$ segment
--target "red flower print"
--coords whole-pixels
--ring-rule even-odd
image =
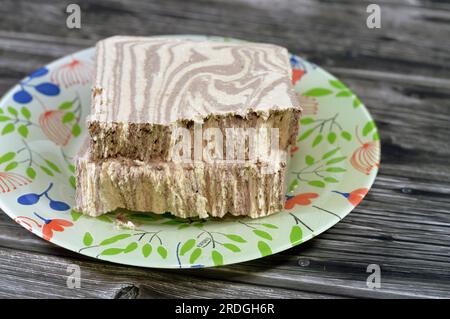
[[[368,192],[368,189],[366,188],[358,188],[360,189],[353,190],[353,191],[349,193],[337,191],[333,191],[333,192],[341,195],[348,199],[348,200],[352,205],[356,207],[362,200]]]
[[[73,57],[71,62],[64,64],[55,69],[51,74],[50,81],[66,88],[70,87],[70,86],[79,84],[82,85],[88,84],[92,79],[94,72],[94,66],[92,62],[75,59]]]
[[[298,69],[294,68],[292,71],[292,84],[295,85],[297,81],[298,81],[302,78],[305,73],[306,72],[302,69]]]
[[[60,110],[50,110],[46,111],[40,115],[39,120],[40,125],[43,132],[48,138],[56,144],[61,146],[65,146],[70,140],[72,136],[72,129],[70,123],[63,123],[64,111]]]
[[[73,223],[69,221],[61,219],[46,219],[35,213],[34,213],[37,217],[43,221],[44,223],[42,231],[43,237],[44,239],[50,241],[53,236],[53,231],[61,232],[64,231],[64,227],[68,227],[73,226]]]
[[[291,146],[290,153],[291,157],[293,157],[294,153],[296,153],[299,149],[299,147],[297,146]]]
[[[18,186],[23,186],[28,184],[31,183],[31,180],[19,174],[10,172],[0,172],[0,190],[2,193],[6,193],[11,191],[17,189]]]
[[[37,226],[39,229],[41,226],[41,224],[40,224],[33,219],[25,216],[19,216],[14,219],[14,221],[15,221],[19,224],[27,229],[27,230],[32,231],[33,227],[33,224]]]
[[[286,195],[287,200],[285,204],[285,209],[290,209],[294,208],[295,205],[299,205],[306,206],[311,204],[311,199],[316,198],[319,196],[317,193],[302,193],[304,194],[299,194],[294,196],[288,195]]]
[[[359,138],[358,133],[356,128],[356,135],[359,142],[361,146],[355,150],[350,160],[351,165],[357,170],[367,175],[369,175],[372,169],[379,166],[380,143],[378,140],[365,143]]]

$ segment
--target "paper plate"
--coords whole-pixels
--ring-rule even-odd
[[[380,143],[375,123],[362,103],[347,86],[319,67],[295,55],[291,56],[295,88],[304,110],[297,145],[293,148],[287,176],[287,199],[285,210],[271,216],[254,220],[247,218],[233,218],[201,220],[174,218],[170,214],[158,215],[120,211],[97,218],[86,217],[70,209],[74,205],[75,185],[74,168],[72,160],[86,134],[85,118],[90,108],[91,81],[94,68],[94,48],[89,48],[58,60],[32,73],[8,92],[0,102],[0,207],[14,220],[37,235],[60,246],[82,254],[112,262],[146,267],[175,268],[207,267],[247,261],[276,253],[311,239],[334,225],[347,215],[366,195],[378,171],[380,155]],[[119,226],[127,223],[135,225],[134,230]],[[218,41],[236,41],[226,38],[208,38]],[[182,36],[197,39],[206,39],[199,36]]]

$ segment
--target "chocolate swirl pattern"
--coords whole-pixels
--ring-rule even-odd
[[[97,70],[95,79],[91,120],[105,122],[170,124],[180,120],[193,120],[201,122],[206,116],[222,114],[236,114],[244,116],[251,110],[267,114],[268,110],[294,108],[299,107],[290,82],[291,70],[286,49],[275,45],[255,43],[230,43],[163,38],[128,37],[116,36],[99,42],[97,46]]]

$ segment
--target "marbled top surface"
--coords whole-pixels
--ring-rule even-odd
[[[244,116],[252,110],[264,115],[274,109],[300,108],[291,83],[291,70],[287,49],[275,45],[249,42],[237,43],[210,41],[197,41],[167,38],[116,36],[98,42],[96,61],[97,65],[93,93],[92,113],[90,119],[105,122],[121,122],[167,124],[182,120],[193,120],[201,122],[206,116],[224,114],[236,114]]]

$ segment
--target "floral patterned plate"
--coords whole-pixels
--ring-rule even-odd
[[[222,220],[181,219],[169,216],[120,211],[97,218],[86,217],[70,208],[74,204],[75,180],[72,159],[86,134],[85,119],[90,107],[90,88],[94,64],[94,49],[90,48],[58,60],[32,73],[7,93],[0,102],[0,207],[14,220],[37,235],[62,247],[96,258],[119,263],[148,267],[173,268],[207,267],[241,262],[273,254],[311,239],[334,225],[350,212],[365,196],[374,181],[379,166],[380,145],[376,126],[363,104],[344,84],[318,66],[292,54],[293,82],[304,109],[297,146],[293,147],[287,178],[287,200],[284,211],[271,216],[255,220],[244,218],[226,218]],[[234,41],[227,38],[214,38],[218,41]],[[186,36],[197,39],[205,39],[200,36]],[[132,229],[120,226],[134,224]]]

